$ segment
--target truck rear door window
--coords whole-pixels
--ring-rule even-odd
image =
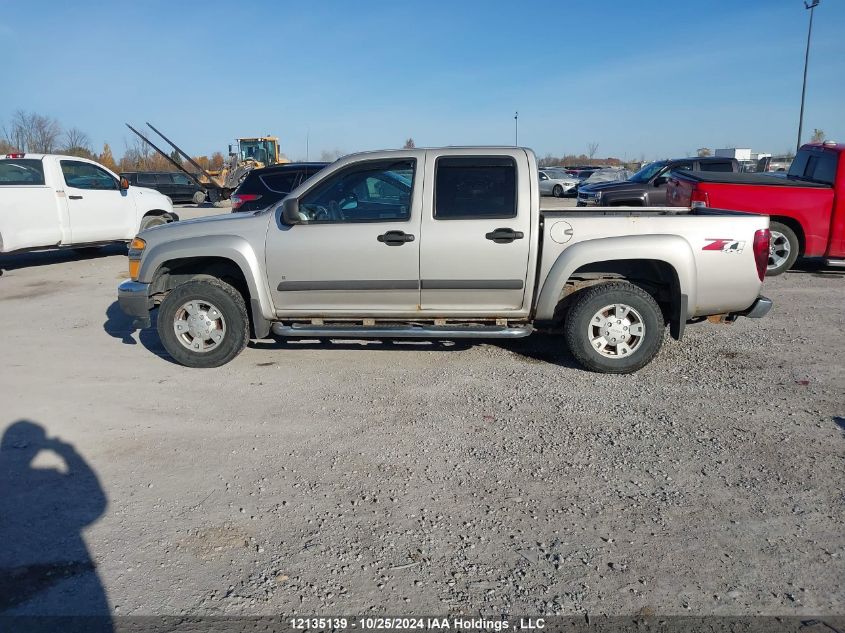
[[[140,185],[156,185],[156,179],[154,174],[144,173],[138,173],[137,176],[137,183]]]
[[[45,185],[43,165],[41,160],[35,159],[10,159],[8,160],[0,160],[0,186],[31,185]]]
[[[435,201],[434,218],[442,220],[499,218],[512,218],[516,216],[516,165],[511,157],[442,157],[437,159],[435,170]]]
[[[157,174],[156,177],[157,184],[173,184],[172,176],[169,174]]]

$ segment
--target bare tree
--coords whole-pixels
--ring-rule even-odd
[[[414,149],[416,146],[414,141],[413,138],[408,138],[405,143],[403,147],[403,149]]]
[[[706,147],[702,147],[702,148],[697,149],[697,156],[700,157],[708,157],[712,155],[712,153],[711,149]]]
[[[58,147],[59,140],[62,135],[62,128],[58,121],[50,117],[18,110],[13,116],[10,133],[10,142],[16,146],[20,151],[35,153],[54,153]]]
[[[89,136],[75,127],[67,130],[63,133],[64,145],[62,150],[65,154],[87,158],[94,160],[95,156],[91,149]]]
[[[599,142],[590,142],[587,147],[588,149],[588,155],[591,160],[592,160],[596,153],[599,146]]]
[[[814,129],[811,139],[811,143],[819,143],[824,142],[825,138],[825,132],[820,129]]]
[[[335,148],[334,150],[322,150],[320,160],[322,162],[332,162],[336,160],[341,156],[345,155],[345,152],[339,149]]]

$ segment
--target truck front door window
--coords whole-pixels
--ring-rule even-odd
[[[339,172],[301,197],[299,205],[300,211],[306,216],[309,224],[370,222],[389,221],[407,221],[410,217],[410,204],[414,179],[414,160],[409,160],[367,163]]]
[[[109,173],[93,164],[79,161],[70,161],[62,160],[60,163],[65,182],[70,187],[88,190],[118,190],[118,183]]]

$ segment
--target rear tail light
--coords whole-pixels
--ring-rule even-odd
[[[696,189],[694,189],[691,194],[690,199],[690,207],[692,208],[709,207],[709,197],[707,193]]]
[[[246,203],[260,199],[262,196],[259,194],[235,194],[230,197],[233,210],[236,210]]]
[[[753,244],[753,250],[759,279],[763,281],[766,273],[769,256],[770,241],[771,237],[769,229],[762,229],[755,232]]]

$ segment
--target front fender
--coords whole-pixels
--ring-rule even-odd
[[[604,261],[633,260],[657,260],[670,265],[676,272],[679,285],[679,305],[673,306],[683,323],[689,318],[688,305],[696,305],[696,265],[691,246],[682,237],[673,235],[638,235],[602,238],[583,241],[566,248],[557,258],[542,284],[537,303],[536,316],[537,320],[552,320],[566,282],[576,270],[586,265]]]
[[[228,259],[235,263],[241,270],[247,283],[253,307],[258,302],[262,316],[266,319],[275,318],[270,292],[263,274],[263,262],[248,241],[241,237],[226,235],[213,235],[179,239],[154,245],[144,254],[138,276],[140,282],[151,283],[156,272],[166,261],[196,257],[218,257]]]

